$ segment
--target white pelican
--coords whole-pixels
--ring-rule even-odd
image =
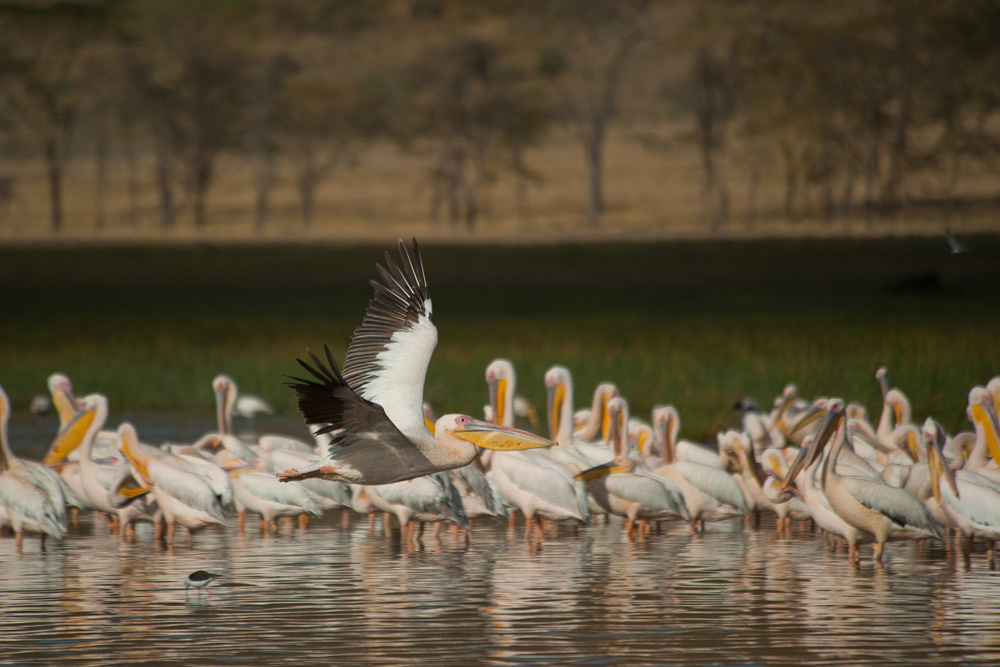
[[[667,449],[671,451],[671,461],[688,461],[721,469],[725,469],[728,464],[728,459],[722,451],[713,450],[706,446],[686,440],[678,440],[681,423],[678,411],[673,405],[662,405],[653,407],[651,416],[654,436],[659,440],[659,447],[665,458]]]
[[[799,496],[805,504],[813,521],[823,530],[847,541],[849,558],[855,563],[859,554],[858,545],[874,542],[874,534],[861,530],[843,520],[833,509],[818,483],[816,477],[824,458],[818,455],[807,465],[811,451],[811,445],[815,436],[810,434],[802,440],[804,446],[786,472],[782,486],[783,490],[791,490],[793,483]]]
[[[576,477],[587,482],[588,490],[608,512],[626,518],[626,532],[629,539],[635,534],[636,522],[676,517],[692,520],[681,491],[675,483],[665,478],[637,467],[634,459],[629,455],[627,437],[628,405],[622,397],[614,397],[608,401],[607,408],[609,415],[609,435],[614,446],[615,456],[612,462],[579,473]]]
[[[594,441],[607,442],[608,438],[609,419],[607,411],[607,404],[610,399],[619,395],[618,388],[611,382],[601,382],[595,388],[591,408],[585,421],[573,428],[573,439],[577,442],[590,442]],[[566,386],[570,399],[572,396],[572,379],[570,378]]]
[[[691,518],[690,530],[697,533],[699,522],[704,529],[704,521],[716,521],[742,516],[750,511],[740,487],[730,475],[715,465],[706,465],[696,462],[680,460],[675,456],[674,445],[676,434],[670,435],[671,422],[668,414],[666,419],[657,420],[664,413],[654,410],[654,424],[658,426],[663,447],[663,464],[652,472],[673,481],[680,489]]]
[[[4,390],[0,387],[0,527],[6,523],[10,524],[16,536],[16,549],[20,553],[22,549],[24,531],[39,533],[41,537],[41,547],[44,552],[45,535],[61,539],[66,534],[65,507],[61,497],[54,498],[46,487],[35,480],[37,471],[29,470],[25,464],[13,454],[8,441],[8,425],[10,414],[10,402]]]
[[[322,515],[322,510],[316,503],[312,494],[300,484],[283,484],[275,477],[273,467],[269,461],[263,458],[233,435],[223,434],[220,438],[220,443],[225,451],[216,452],[213,461],[227,471],[232,481],[234,493],[234,502],[238,515],[238,528],[242,533],[245,523],[245,516],[248,512],[261,516],[261,529],[265,534],[277,529],[277,518],[299,516],[301,526],[305,523],[300,515],[307,514],[318,517]]]
[[[106,421],[108,410],[108,399],[100,394],[91,394],[80,400],[80,409],[73,423],[66,429],[67,435],[80,425],[86,430],[79,445],[79,463],[80,481],[85,500],[91,507],[106,513],[113,519],[111,527],[114,532],[119,532],[124,540],[132,523],[141,518],[152,520],[156,509],[143,502],[132,502],[136,498],[148,492],[148,488],[135,479],[122,486],[121,471],[127,464],[97,462],[92,457],[94,443],[98,433]],[[52,448],[56,455],[67,448],[58,441]]]
[[[326,424],[316,434],[331,433],[333,437],[327,456],[306,468],[279,473],[279,480],[288,481],[319,477],[369,485],[385,484],[467,465],[477,456],[478,447],[502,450],[525,449],[552,445],[550,441],[526,432],[454,414],[438,418],[433,436],[426,428],[423,415],[423,388],[428,364],[437,340],[437,329],[433,321],[431,301],[417,243],[413,240],[412,253],[399,241],[401,268],[386,254],[387,269],[376,265],[383,282],[370,281],[375,293],[347,351],[343,375],[326,347],[327,366],[310,351],[315,368],[299,359],[299,364],[319,381],[296,378],[288,385],[296,390],[299,408],[308,424]]]
[[[1000,485],[979,474],[963,470],[952,471],[944,458],[941,447],[946,435],[939,424],[928,418],[923,425],[923,434],[928,445],[929,465],[931,472],[933,494],[948,519],[966,536],[964,551],[968,554],[974,535],[986,538],[988,546],[988,562],[994,562],[994,541],[1000,538]]]
[[[910,403],[907,398],[900,390],[894,388],[887,391],[883,398],[883,405],[876,431],[876,436],[879,443],[888,448],[893,448],[895,444],[892,438],[892,434],[895,428],[912,423]]]
[[[557,364],[546,371],[544,378],[547,395],[547,414],[550,437],[556,442],[549,450],[550,457],[564,465],[575,466],[580,470],[585,469],[611,461],[614,455],[613,451],[604,443],[593,443],[584,441],[582,436],[573,430],[573,385],[572,376],[568,368]],[[595,405],[599,403],[602,416],[595,419],[594,431],[606,424],[606,403],[616,390],[608,383],[603,383],[595,393]]]
[[[972,388],[968,395],[967,416],[973,422],[975,431],[975,443],[963,467],[966,470],[974,471],[996,482],[1000,482],[1000,425],[998,425],[997,414],[992,398],[988,391],[980,386]]]
[[[372,504],[379,510],[396,516],[407,542],[413,541],[416,526],[415,522],[422,523],[448,520],[463,528],[468,528],[468,521],[458,492],[447,473],[442,472],[384,485],[367,485],[363,487],[364,493]]]
[[[223,511],[216,493],[202,477],[191,469],[191,464],[173,455],[141,446],[134,426],[126,422],[118,427],[119,448],[130,463],[133,473],[150,488],[160,510],[167,527],[166,543],[172,545],[176,524],[180,524],[189,530],[189,544],[192,531],[214,524],[225,525]]]
[[[537,451],[485,451],[480,459],[489,477],[505,503],[522,512],[526,520],[525,537],[529,538],[536,518],[558,522],[588,523],[590,519],[585,487],[581,483],[574,481],[572,472],[566,466],[547,454]],[[513,420],[511,404],[516,384],[516,376],[512,364],[506,359],[496,359],[486,368],[486,379],[489,389],[490,403],[494,416],[509,423]],[[571,458],[570,463],[580,469],[579,458]],[[556,449],[562,445],[555,445],[550,449]]]
[[[841,475],[836,469],[836,463],[847,441],[843,400],[830,399],[828,414],[811,446],[809,464],[829,442],[837,439],[832,451],[827,457],[820,474],[820,484],[832,508],[848,523],[875,536],[874,559],[881,562],[885,543],[890,540],[942,538],[942,530],[933,520],[924,504],[910,493],[873,480]]]
[[[791,509],[787,498],[768,492],[771,486],[767,475],[752,452],[752,444],[748,434],[733,430],[718,434],[719,450],[734,457],[739,472],[735,479],[743,491],[749,510],[755,513],[755,521],[759,510],[769,510],[778,516],[777,529],[782,534],[785,530],[785,518],[789,516]]]

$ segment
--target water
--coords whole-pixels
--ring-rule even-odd
[[[739,521],[710,525],[707,533],[692,536],[681,524],[664,524],[662,532],[630,543],[618,519],[525,542],[521,526],[511,532],[504,523],[478,523],[468,545],[446,531],[409,546],[394,529],[385,534],[380,518],[343,517],[339,511],[312,522],[306,531],[283,525],[277,535],[261,536],[254,521],[241,536],[234,525],[200,531],[189,548],[182,529],[173,548],[156,547],[150,525],[140,525],[134,543],[123,543],[87,512],[65,540],[40,553],[37,539],[27,537],[23,554],[16,554],[13,538],[0,539],[0,665],[216,665],[533,664],[726,665],[997,664],[1000,659],[1000,577],[978,552],[967,563],[942,545],[889,544],[884,567],[863,558],[859,568],[849,564],[844,553],[832,553],[818,534],[796,532],[779,540],[772,520],[748,530]],[[222,573],[225,577],[205,591],[184,591],[183,579],[197,568]],[[18,424],[17,438],[26,439],[33,425]]]

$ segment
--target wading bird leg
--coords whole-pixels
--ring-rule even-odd
[[[306,530],[308,526],[309,522],[309,517],[307,513],[303,513],[299,515],[298,520],[299,528],[302,530]]]
[[[876,542],[873,548],[873,557],[875,561],[881,563],[883,554],[884,544]]]
[[[167,526],[167,544],[172,545],[174,537],[175,529],[175,524],[170,522]]]

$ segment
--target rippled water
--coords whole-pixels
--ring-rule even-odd
[[[306,531],[284,525],[277,535],[262,536],[253,522],[243,536],[232,526],[199,532],[189,548],[181,530],[174,549],[157,548],[149,525],[140,525],[134,543],[122,543],[87,513],[67,538],[42,554],[32,537],[19,556],[10,537],[0,540],[0,665],[252,664],[257,665],[479,664],[792,665],[817,664],[997,664],[1000,660],[1000,576],[978,552],[966,563],[941,545],[889,544],[884,568],[864,558],[858,568],[849,564],[844,553],[831,553],[817,534],[799,532],[780,540],[771,521],[747,530],[738,522],[710,525],[708,533],[691,536],[683,525],[664,523],[663,532],[636,542],[626,541],[620,521],[550,534],[542,541],[525,542],[522,530],[487,522],[476,525],[471,543],[454,540],[448,531],[409,547],[395,531],[383,532],[382,521],[334,513],[313,521]],[[183,590],[185,576],[196,569],[221,572],[224,578],[203,592]]]

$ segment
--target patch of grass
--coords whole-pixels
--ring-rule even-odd
[[[575,373],[577,406],[589,405],[591,389],[602,380],[616,381],[637,415],[647,417],[653,404],[672,402],[681,410],[684,437],[711,438],[716,430],[738,423],[731,404],[744,393],[768,402],[788,382],[796,382],[804,396],[837,395],[866,404],[876,419],[880,402],[874,369],[886,364],[893,382],[909,395],[917,418],[932,414],[952,430],[967,428],[964,413],[967,389],[1000,372],[1000,313],[996,309],[999,239],[979,236],[970,255],[950,256],[940,239],[914,239],[631,244],[521,247],[422,246],[441,337],[427,377],[426,397],[439,410],[479,414],[486,397],[483,369],[497,355],[512,359],[520,376],[519,391],[544,409],[543,373],[551,364],[562,363]],[[0,248],[0,381],[21,411],[54,371],[67,372],[80,394],[97,390],[109,396],[113,410],[212,411],[211,379],[220,371],[232,375],[243,390],[264,396],[289,416],[295,412],[291,392],[280,384],[285,375],[299,372],[293,358],[328,343],[339,361],[364,312],[383,247],[191,247]]]

